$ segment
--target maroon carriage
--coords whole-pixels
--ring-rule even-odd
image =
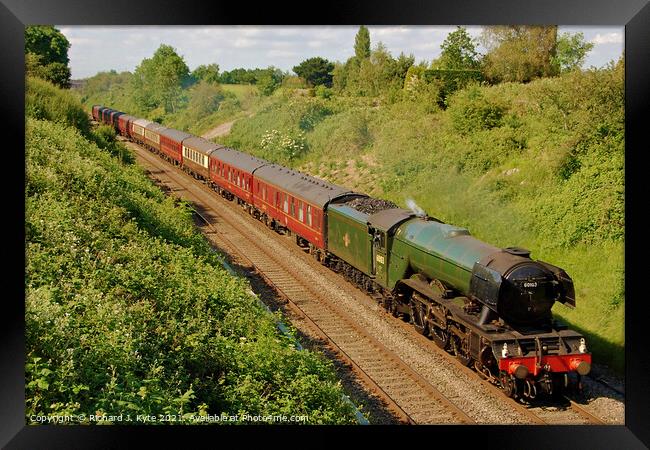
[[[117,131],[122,135],[128,137],[132,137],[130,136],[131,124],[132,122],[138,118],[127,114],[123,114],[118,117],[118,122]]]
[[[106,108],[100,105],[93,105],[92,110],[92,116],[93,120],[97,121],[97,122],[101,121],[101,118],[100,111]]]
[[[194,135],[171,128],[160,128],[158,132],[160,139],[160,151],[164,156],[175,164],[180,165],[183,161],[183,141],[188,138]]]
[[[227,191],[236,196],[241,201],[253,206],[252,183],[253,185],[253,174],[256,169],[269,163],[266,161],[247,154],[228,148],[224,147],[213,151],[210,157],[212,165],[214,163],[214,171],[211,167],[210,179],[222,189]]]
[[[270,164],[259,168],[254,172],[255,186],[254,206],[275,221],[277,225],[287,229],[307,242],[302,242],[298,239],[300,244],[310,243],[317,249],[326,249],[326,216],[324,212],[330,201],[349,195],[359,195],[350,190],[275,164]]]

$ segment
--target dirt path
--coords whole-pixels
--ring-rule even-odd
[[[212,139],[212,138],[225,135],[229,133],[235,121],[230,121],[222,124],[208,131],[202,135],[203,138],[208,139]]]

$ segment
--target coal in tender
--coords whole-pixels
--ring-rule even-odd
[[[384,210],[391,209],[399,208],[396,204],[390,201],[386,200],[378,199],[367,197],[358,197],[351,200],[346,204],[349,206],[360,212],[371,215]]]

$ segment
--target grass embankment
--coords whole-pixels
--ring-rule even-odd
[[[105,135],[95,138],[81,107],[68,93],[38,80],[29,80],[27,89],[26,158],[26,393],[26,416],[74,414],[120,416],[135,423],[136,415],[173,414],[182,423],[192,423],[191,414],[307,415],[310,423],[354,423],[354,413],[342,398],[342,391],[331,364],[321,355],[308,351],[298,351],[290,338],[278,332],[274,322],[279,318],[267,313],[250,293],[245,280],[228,275],[205,239],[194,229],[191,208],[163,195],[136,165],[126,164],[100,146],[122,147]]]
[[[406,205],[406,199],[412,198],[431,215],[449,223],[467,227],[476,237],[499,246],[521,246],[532,250],[532,256],[564,268],[574,279],[578,305],[574,311],[558,303],[553,311],[573,328],[586,334],[595,360],[622,372],[624,361],[624,103],[623,64],[614,67],[538,80],[527,84],[509,83],[488,87],[472,86],[456,93],[442,111],[423,95],[404,93],[402,99],[391,104],[382,99],[337,97],[326,99],[290,95],[291,91],[280,91],[252,117],[237,121],[228,136],[219,139],[228,145],[362,191]]]

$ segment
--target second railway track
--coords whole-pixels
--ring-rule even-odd
[[[219,244],[237,253],[291,304],[292,308],[306,317],[311,327],[334,347],[340,358],[350,365],[368,389],[384,400],[390,410],[405,423],[448,424],[495,423],[483,418],[479,411],[463,408],[463,399],[442,392],[391,349],[333,301],[332,288],[336,291],[357,289],[351,286],[341,287],[323,285],[309,263],[301,270],[296,270],[296,262],[264,239],[255,239],[264,233],[271,235],[275,234],[241,210],[224,213],[223,208],[227,203],[230,210],[235,209],[233,204],[220,197],[208,187],[140,146],[130,144],[136,151],[141,162],[152,169],[151,174],[172,189],[176,195],[192,202],[209,212],[205,220],[216,224],[211,237]],[[502,397],[498,402],[509,411],[499,423],[604,423],[572,401],[571,406],[575,409],[528,408]],[[494,387],[495,398],[503,395]]]

